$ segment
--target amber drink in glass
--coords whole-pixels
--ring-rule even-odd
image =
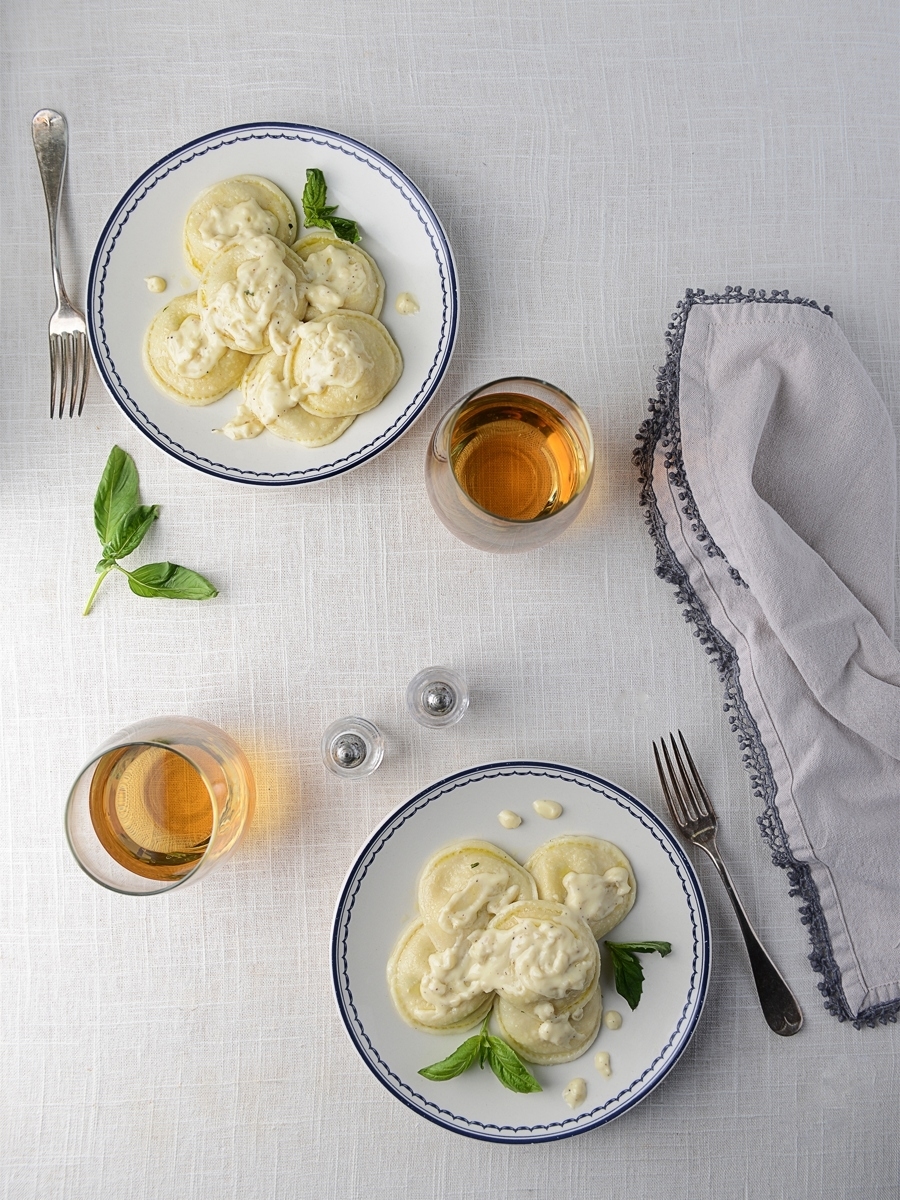
[[[503,552],[532,549],[549,542],[571,524],[582,508],[589,492],[593,470],[593,440],[582,411],[565,393],[543,381],[522,377],[498,380],[465,396],[440,422],[432,438],[426,463],[426,484],[430,500],[441,521],[461,540],[484,551]]]
[[[76,860],[91,878],[112,890],[127,894],[155,894],[198,880],[234,851],[252,816],[255,803],[255,785],[250,767],[240,747],[218,727],[196,718],[168,717],[144,720],[114,735],[97,749],[79,775],[70,794],[66,812],[66,834]]]

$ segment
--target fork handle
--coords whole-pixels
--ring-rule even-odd
[[[43,186],[49,221],[51,249],[51,263],[58,302],[68,301],[61,274],[58,245],[58,218],[63,185],[67,163],[68,135],[67,123],[63,115],[53,110],[45,109],[36,113],[32,121],[32,137]]]
[[[750,921],[736,892],[724,862],[714,842],[708,843],[698,843],[716,865],[732,903],[744,938],[757,991],[766,1022],[775,1033],[785,1037],[797,1033],[803,1024],[803,1014],[796,999],[779,971],[763,946]]]

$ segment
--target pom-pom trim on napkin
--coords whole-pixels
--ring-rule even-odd
[[[865,1009],[854,1016],[847,1003],[817,888],[808,867],[792,855],[775,800],[777,789],[769,757],[742,690],[737,651],[715,627],[669,543],[653,487],[653,464],[658,447],[663,449],[665,469],[694,534],[709,556],[721,558],[736,586],[747,587],[738,570],[729,563],[704,524],[689,486],[682,454],[679,409],[679,379],[680,361],[688,315],[694,304],[797,304],[834,316],[830,308],[807,299],[791,298],[787,291],[744,290],[727,286],[723,294],[708,294],[701,289],[687,289],[666,330],[667,357],[657,376],[657,396],[649,401],[650,416],[641,424],[633,457],[641,478],[640,504],[647,509],[645,518],[656,548],[656,575],[675,586],[675,599],[718,672],[725,691],[724,709],[740,746],[744,764],[750,774],[752,794],[763,804],[763,812],[757,819],[762,835],[770,847],[773,863],[787,871],[791,894],[804,902],[799,909],[802,923],[808,927],[812,951],[808,957],[813,969],[824,977],[817,986],[824,997],[824,1007],[841,1021],[851,1020],[857,1029],[897,1021],[900,1001],[894,1000]]]

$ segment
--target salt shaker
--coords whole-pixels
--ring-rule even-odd
[[[324,732],[321,744],[321,751],[324,764],[333,773],[339,776],[360,778],[372,774],[381,763],[384,753],[384,737],[376,725],[364,718],[355,715],[335,720]]]
[[[442,727],[452,725],[462,719],[469,705],[469,694],[465,683],[457,673],[447,667],[428,667],[418,673],[409,683],[406,694],[407,706],[412,716],[422,725],[432,727]]]

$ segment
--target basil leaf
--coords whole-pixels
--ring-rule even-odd
[[[636,941],[638,942],[618,943],[614,943],[606,942],[607,946],[614,946],[632,951],[638,953],[659,953],[662,958],[671,953],[672,947],[671,943],[664,941]]]
[[[127,515],[116,531],[112,539],[104,548],[104,560],[125,558],[135,550],[159,515],[159,505],[136,507]]]
[[[302,202],[305,224],[309,227],[331,229],[339,238],[356,244],[360,239],[359,229],[355,221],[333,216],[337,209],[337,205],[327,205],[327,186],[322,172],[319,168],[307,169],[307,179],[302,198]]]
[[[487,1025],[490,1015],[489,1013],[482,1026],[478,1051],[478,1064],[480,1069],[483,1070],[486,1062],[490,1062],[490,1036],[487,1032]]]
[[[444,1081],[458,1076],[470,1067],[478,1056],[482,1037],[480,1033],[464,1041],[453,1053],[446,1058],[432,1065],[419,1070],[419,1074],[433,1081]]]
[[[524,1065],[514,1050],[500,1038],[492,1036],[487,1031],[490,1018],[489,1012],[483,1022],[479,1033],[468,1039],[450,1056],[431,1066],[421,1069],[418,1073],[431,1080],[442,1081],[458,1076],[477,1062],[482,1069],[487,1062],[503,1086],[514,1092],[525,1093],[541,1092],[542,1088]]]
[[[325,206],[314,209],[310,209],[306,216],[307,224],[315,227],[326,228],[331,228],[333,216],[338,206]]]
[[[331,220],[331,227],[336,235],[340,238],[351,243],[357,243],[361,240],[358,226],[356,222],[345,218],[333,217]]]
[[[133,459],[121,448],[114,446],[106,463],[94,501],[94,518],[95,528],[104,548],[112,541],[121,525],[138,502],[138,475]]]
[[[140,596],[179,599],[201,600],[215,597],[218,593],[216,588],[202,576],[192,570],[167,562],[144,565],[132,572],[126,572],[132,592]]]
[[[629,1005],[632,1010],[636,1009],[641,997],[644,978],[643,970],[639,961],[634,953],[626,949],[621,949],[607,941],[606,946],[610,953],[614,970],[615,986],[619,994]]]
[[[542,1091],[540,1084],[525,1066],[513,1048],[500,1038],[488,1035],[487,1039],[489,1050],[488,1061],[495,1075],[508,1090],[519,1093],[533,1093]]]
[[[327,190],[323,173],[319,168],[307,169],[306,176],[306,183],[302,196],[302,205],[307,224],[316,224],[308,218],[317,216],[326,204]]]
[[[637,953],[659,953],[663,957],[671,953],[671,943],[651,941],[627,943],[605,942],[612,962],[616,989],[632,1010],[636,1009],[640,1001],[643,989],[644,975]]]

